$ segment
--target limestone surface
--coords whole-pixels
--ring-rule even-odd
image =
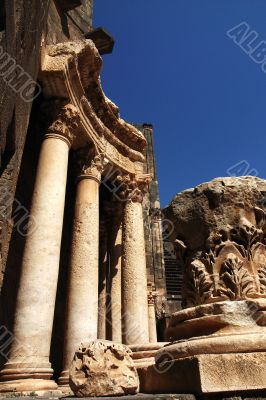
[[[225,397],[222,393],[232,394],[232,398],[237,393],[242,393],[243,398],[245,398],[245,392],[260,391],[265,392],[266,360],[266,352],[256,352],[258,353],[220,354],[206,354],[182,358],[178,360],[172,360],[164,364],[162,368],[156,368],[152,365],[145,368],[139,369],[140,380],[141,384],[141,391],[145,393],[180,393],[192,392],[202,398],[202,394],[206,394],[217,393],[211,398],[217,400]],[[256,399],[255,392],[251,399]]]
[[[139,378],[131,356],[132,352],[127,346],[109,341],[101,340],[97,340],[86,344],[82,344],[75,353],[70,369],[70,386],[75,395],[79,397],[108,396],[112,396],[132,394],[138,393],[139,389]]]

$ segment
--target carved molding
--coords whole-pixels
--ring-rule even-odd
[[[99,153],[104,153],[111,163],[119,167],[123,171],[131,174],[135,174],[138,168],[135,164],[146,161],[143,152],[146,145],[146,140],[141,132],[120,118],[118,109],[104,94],[102,90],[99,76],[102,64],[102,60],[94,44],[91,40],[80,40],[73,42],[69,42],[55,45],[47,46],[41,67],[39,78],[42,83],[44,96],[48,99],[54,98],[67,99],[78,111],[80,129],[77,136],[74,138],[73,147],[75,149],[85,146],[88,141],[93,142]]]

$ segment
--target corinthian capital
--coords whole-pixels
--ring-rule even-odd
[[[104,155],[100,154],[93,155],[91,149],[87,148],[89,147],[84,147],[76,152],[77,161],[78,169],[78,180],[86,178],[90,178],[96,180],[99,184],[101,180],[101,175],[103,171],[104,167]]]
[[[49,126],[46,133],[45,137],[51,137],[58,138],[65,141],[71,148],[76,133],[78,129],[79,125],[79,114],[75,106],[71,104],[67,104],[60,108],[58,112],[57,112],[52,108],[58,106],[54,102],[50,102],[48,109],[52,115],[54,113],[53,122]]]
[[[122,200],[127,201],[138,202],[142,203],[144,195],[147,191],[151,178],[149,174],[134,175],[128,174],[123,175],[119,175],[117,178],[119,189],[119,195]]]

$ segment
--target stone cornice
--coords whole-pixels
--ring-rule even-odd
[[[78,134],[74,137],[73,148],[76,149],[82,147],[89,142],[93,142],[99,153],[104,153],[105,157],[124,171],[132,174],[136,174],[136,168],[134,164],[145,161],[143,151],[146,145],[146,140],[142,134],[137,129],[120,118],[118,109],[104,94],[102,90],[99,76],[102,64],[101,58],[94,44],[91,40],[79,40],[81,41],[69,42],[55,45],[47,46],[43,59],[39,78],[42,83],[44,96],[49,99],[54,98],[64,99],[72,104],[77,110],[79,118],[79,123]]]

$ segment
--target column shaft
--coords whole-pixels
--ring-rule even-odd
[[[123,248],[122,293],[123,315],[123,343],[128,344],[149,343],[149,338],[148,309],[147,292],[146,260],[145,251],[144,229],[143,220],[143,212],[141,202],[126,201],[124,209],[123,230]]]
[[[157,333],[156,322],[155,307],[154,302],[149,302],[148,307],[149,326],[149,339],[150,343],[156,343],[157,341]]]
[[[111,326],[111,340],[122,344],[122,308],[121,285],[122,261],[122,228],[121,224],[115,224],[111,234],[110,253],[110,313],[108,314],[110,318],[109,322]]]
[[[98,311],[98,339],[106,339],[106,296],[107,292],[106,288],[107,282],[106,278],[107,270],[108,253],[107,252],[107,240],[106,233],[105,231],[100,235],[99,258],[99,288]]]
[[[15,384],[17,390],[32,390],[57,388],[56,384],[51,381],[47,381],[53,374],[49,360],[50,347],[57,285],[65,198],[69,145],[65,139],[49,136],[44,141],[41,149],[33,197],[30,219],[30,231],[27,236],[22,264],[22,270],[16,308],[14,328],[14,340],[11,347],[10,360],[5,366],[1,374],[1,380],[18,379],[24,379],[23,383],[9,382],[1,385],[1,390],[11,390]],[[40,378],[32,381],[26,378]]]
[[[76,349],[81,343],[95,339],[97,339],[98,321],[98,265],[99,243],[99,181],[90,175],[83,175],[78,183],[77,188],[73,232],[72,246],[70,262],[70,271],[68,291],[67,313],[66,320],[66,332],[64,350],[64,360],[63,371],[59,380],[60,385],[68,385],[68,370]]]

